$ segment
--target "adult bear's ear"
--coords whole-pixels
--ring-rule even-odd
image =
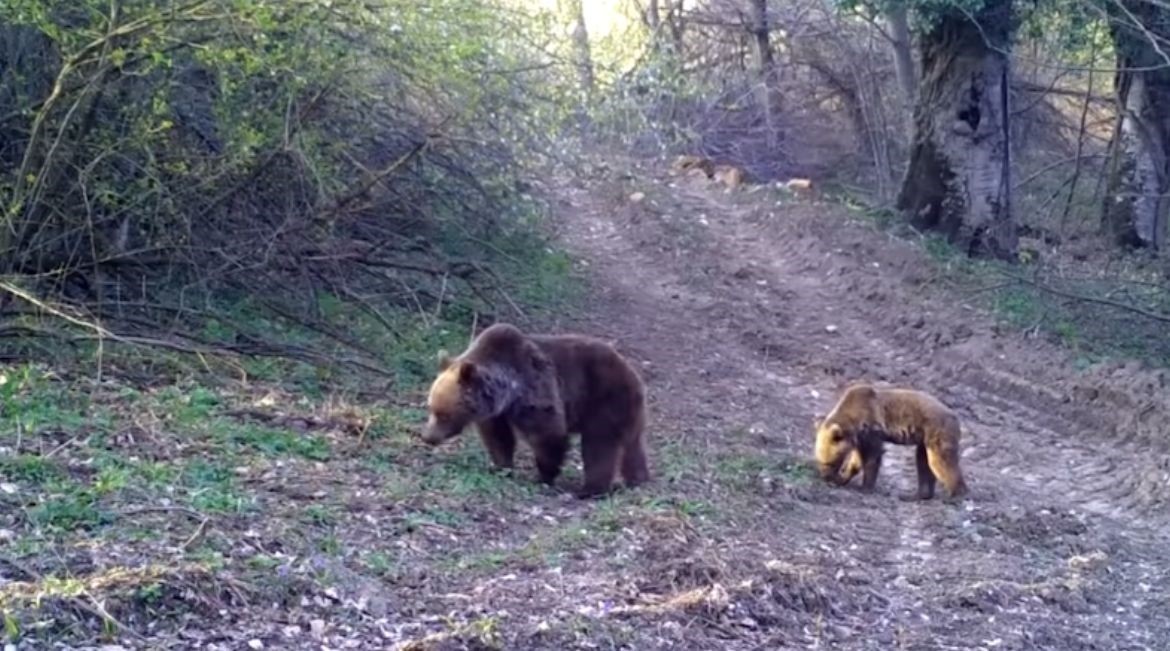
[[[454,360],[450,355],[448,350],[444,349],[439,350],[437,355],[438,369],[441,372],[446,370],[450,367]]]
[[[529,341],[525,346],[525,353],[529,360],[532,369],[537,372],[540,373],[553,369],[554,365],[550,357],[543,352],[536,344]]]
[[[477,383],[480,378],[480,370],[474,362],[465,362],[460,365],[459,372],[459,382],[465,384]]]

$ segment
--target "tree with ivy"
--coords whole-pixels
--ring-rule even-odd
[[[908,215],[910,223],[921,229],[939,232],[968,253],[1008,259],[1016,255],[1017,240],[1010,199],[1010,154],[1008,85],[1011,44],[1017,23],[1011,0],[961,0],[941,3],[928,1],[912,5],[919,38],[921,69],[913,118],[914,132],[909,164],[897,200],[897,207]]]

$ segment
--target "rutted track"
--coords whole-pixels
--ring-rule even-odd
[[[1023,376],[1011,356],[1013,341],[997,355],[936,329],[935,322],[959,323],[971,337],[960,306],[934,306],[928,298],[882,285],[899,282],[866,272],[866,251],[836,251],[823,225],[803,226],[787,214],[815,208],[738,204],[705,187],[684,186],[656,192],[643,204],[608,205],[595,192],[564,187],[567,243],[591,265],[597,283],[622,296],[622,307],[597,317],[597,328],[621,337],[622,346],[649,361],[659,430],[686,429],[678,422],[705,418],[741,422],[745,414],[728,415],[732,395],[762,393],[768,397],[747,402],[757,413],[746,415],[771,429],[766,455],[806,456],[811,447],[811,416],[828,408],[842,382],[863,377],[913,385],[935,392],[961,412],[965,427],[965,467],[974,495],[962,508],[900,502],[892,496],[913,487],[913,462],[909,451],[891,449],[876,496],[841,490],[817,492],[814,507],[822,516],[803,524],[810,539],[837,546],[871,569],[888,608],[873,614],[865,630],[827,635],[842,648],[1053,648],[1157,648],[1170,643],[1170,623],[1156,614],[1167,605],[1168,487],[1164,477],[1163,448],[1149,449],[1150,441],[1125,436],[1108,416],[1069,401],[1060,391]],[[707,447],[748,443],[708,433]],[[1043,378],[1060,369],[1043,368],[1033,378]]]
[[[730,275],[747,264],[761,270],[766,303],[783,306],[780,311],[793,315],[792,323],[785,329],[820,346],[803,346],[804,355],[822,366],[827,362],[860,369],[862,376],[907,382],[937,393],[968,412],[969,454],[980,460],[979,469],[999,469],[998,485],[1016,480],[1049,496],[1058,495],[1071,506],[1165,531],[1168,523],[1166,505],[1170,484],[1161,473],[1161,458],[1118,435],[1107,419],[1083,410],[1071,409],[1061,395],[1007,371],[991,368],[960,349],[939,353],[921,345],[907,347],[893,331],[887,313],[899,313],[895,305],[871,306],[849,291],[845,273],[822,277],[802,272],[812,251],[791,257],[784,254],[785,234],[752,217],[750,209],[733,209],[714,203],[711,193],[683,187],[690,199],[707,204],[710,213],[723,212],[722,219],[708,220],[706,245]],[[906,296],[887,295],[885,299],[895,301]],[[917,308],[909,302],[902,307],[911,312]],[[836,336],[825,329],[835,325]]]
[[[1017,491],[1017,482],[1050,498],[1057,495],[1069,506],[1120,519],[1163,534],[1169,522],[1166,506],[1170,485],[1160,470],[1164,457],[1116,435],[1116,428],[1102,415],[1074,408],[1057,392],[1005,370],[988,367],[987,350],[965,351],[960,347],[938,353],[914,344],[907,347],[890,322],[891,306],[864,305],[838,284],[800,274],[785,256],[769,256],[776,243],[760,233],[774,235],[738,214],[728,218],[726,231],[711,229],[726,251],[736,251],[753,261],[771,260],[773,284],[786,288],[792,310],[798,314],[824,318],[818,307],[837,305],[833,316],[839,331],[848,330],[855,344],[842,349],[835,337],[826,356],[837,361],[864,364],[865,372],[917,385],[939,394],[968,412],[967,425],[970,453],[979,459],[978,470],[998,469],[1000,477],[991,481]],[[886,300],[913,300],[893,293]],[[912,312],[916,307],[907,301],[903,308]],[[815,331],[819,325],[814,318],[808,329]],[[863,307],[864,311],[849,312],[852,306]]]

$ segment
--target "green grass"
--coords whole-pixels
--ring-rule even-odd
[[[418,567],[418,553],[437,532],[475,533],[518,504],[544,494],[527,469],[511,476],[493,470],[473,433],[437,451],[414,440],[425,411],[410,405],[434,375],[437,350],[461,350],[467,342],[471,322],[489,312],[509,319],[513,302],[531,318],[571,308],[581,291],[568,259],[531,235],[511,234],[496,241],[493,268],[505,284],[488,305],[451,281],[441,308],[379,305],[380,319],[350,302],[322,292],[313,297],[314,317],[373,353],[361,358],[391,372],[387,378],[342,365],[320,366],[283,358],[204,358],[107,342],[101,352],[102,372],[97,373],[98,348],[90,343],[47,351],[53,362],[0,367],[0,483],[0,524],[5,530],[5,552],[46,576],[77,576],[79,580],[129,564],[191,565],[216,574],[209,603],[227,591],[272,590],[273,600],[293,599],[304,583],[323,585],[333,580],[321,558],[381,580],[395,580]],[[360,357],[360,353],[317,331],[273,315],[247,297],[223,297],[197,331],[210,342],[254,338],[299,346],[331,359]],[[323,413],[337,402],[358,408],[372,420],[362,448],[347,432],[303,431],[231,416],[230,411],[274,394],[281,412]],[[459,553],[466,566],[485,568],[519,559],[528,566],[551,561],[589,544],[591,537],[541,524],[538,538],[505,558]],[[174,606],[170,595],[195,589],[190,583],[147,578],[123,590],[97,591],[91,596],[100,602],[160,612]],[[30,623],[65,615],[33,601],[2,610],[11,639],[27,636]],[[284,493],[310,475],[324,479],[290,498]],[[80,636],[115,634],[86,623],[75,628]],[[619,519],[587,528],[608,531]],[[151,378],[149,385],[137,386],[128,377]],[[93,559],[73,566],[80,550]],[[348,508],[353,503],[373,504],[365,510]]]
[[[1077,295],[1105,298],[1163,314],[1170,314],[1170,292],[1161,281],[1156,269],[1132,257],[1109,277],[1104,277],[1092,262],[1078,263],[1056,254],[1059,264],[1042,264],[1025,254],[1022,265],[1009,265],[1001,261],[969,258],[943,237],[932,233],[921,236],[907,227],[903,218],[893,212],[868,205],[859,197],[847,197],[841,202],[850,212],[879,229],[920,244],[939,278],[961,295],[974,290],[973,298],[964,300],[982,306],[1007,326],[1015,330],[1043,335],[1074,353],[1078,369],[1109,359],[1130,359],[1157,366],[1170,367],[1170,340],[1165,335],[1164,323],[1114,308],[1058,296],[1028,284],[1011,282],[1006,274],[1015,275],[1039,273],[1042,283]]]
[[[76,431],[108,426],[111,416],[101,408],[95,409],[85,392],[71,389],[56,380],[52,372],[40,365],[27,364],[19,366],[0,368],[0,437],[51,429],[67,431]]]
[[[361,561],[362,565],[375,575],[380,577],[391,578],[395,576],[397,564],[389,554],[379,551],[366,551],[361,556]]]
[[[36,504],[27,510],[28,521],[35,526],[58,532],[69,532],[81,529],[93,529],[113,521],[113,516],[99,505],[99,495],[94,491],[71,482],[63,482],[49,485]]]
[[[9,481],[15,481],[33,484],[41,484],[47,481],[61,477],[62,473],[61,469],[51,460],[41,456],[32,454],[19,454],[9,457],[0,457],[0,476]]]
[[[418,483],[418,490],[424,493],[491,501],[520,500],[531,496],[540,490],[538,484],[521,469],[509,473],[496,470],[486,458],[486,454],[475,440],[457,441],[449,441],[445,445],[452,449],[434,452],[441,455],[441,461],[430,467]]]

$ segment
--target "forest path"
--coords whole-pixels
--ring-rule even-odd
[[[741,548],[724,551],[741,588],[720,611],[719,648],[765,648],[784,643],[803,647],[939,649],[1153,649],[1170,645],[1168,536],[1166,454],[1161,442],[1137,436],[1123,410],[1088,404],[1111,390],[1089,386],[1059,349],[998,330],[987,317],[936,288],[925,253],[849,216],[842,207],[788,199],[767,186],[728,192],[719,185],[631,167],[635,172],[598,180],[561,180],[553,190],[561,239],[589,271],[594,298],[586,323],[573,326],[613,338],[621,350],[643,363],[652,398],[651,451],[657,458],[738,454],[765,468],[801,468],[811,454],[813,416],[827,412],[843,384],[860,378],[912,386],[932,392],[957,410],[964,422],[964,467],[972,493],[962,505],[902,502],[895,497],[915,487],[912,449],[890,448],[876,495],[825,486],[805,476],[738,486],[746,493],[712,505],[734,523],[734,530],[704,534]],[[763,590],[789,611],[799,628],[752,614]],[[689,496],[686,479],[658,489]]]

